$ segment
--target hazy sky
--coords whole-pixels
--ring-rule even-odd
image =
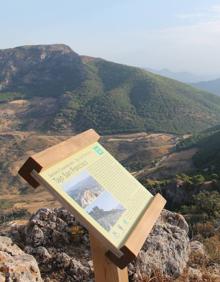
[[[0,19],[1,49],[29,44],[39,44],[64,43],[70,46],[76,53],[100,57],[117,62],[144,67],[159,68],[168,68],[175,71],[180,71],[184,70],[200,74],[220,74],[220,0],[120,0],[16,0],[0,0],[1,14]]]

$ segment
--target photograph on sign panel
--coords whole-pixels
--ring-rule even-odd
[[[72,198],[83,208],[85,208],[93,202],[104,190],[100,184],[99,184],[88,172],[84,171],[77,176],[73,177],[69,180],[63,184],[64,191]]]
[[[87,212],[104,228],[108,231],[113,227],[125,210],[125,209],[109,192],[105,191],[98,196],[95,201],[90,204],[86,209]]]

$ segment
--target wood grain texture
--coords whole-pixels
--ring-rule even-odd
[[[62,142],[36,154],[32,156],[33,159],[41,165],[43,170],[44,170],[53,165],[63,160],[71,155],[76,153],[90,145],[98,141],[100,137],[93,129],[90,129],[82,133],[72,137]]]
[[[78,152],[88,146],[98,141],[100,137],[92,128],[82,133],[72,137],[56,145],[52,146],[47,149],[40,152],[30,157],[24,164],[18,172],[32,187],[36,188],[41,185],[31,176],[31,172],[34,170],[38,172],[38,173],[61,161],[73,154]]]
[[[95,281],[98,282],[128,282],[128,272],[127,267],[123,269],[119,268],[108,259],[105,254],[107,250],[102,244],[93,234],[90,234],[90,243],[93,262],[95,275]]]
[[[137,256],[137,255],[144,243],[147,237],[152,229],[162,210],[166,203],[166,201],[159,193],[155,195],[155,196],[150,203],[144,214],[124,244],[124,246],[125,246]]]
[[[130,263],[138,254],[148,236],[166,203],[166,201],[159,193],[154,196],[142,217],[129,235],[129,236],[124,243],[123,247],[120,249],[123,253],[123,256],[119,258],[113,253],[109,250],[106,254],[111,261],[122,269]]]

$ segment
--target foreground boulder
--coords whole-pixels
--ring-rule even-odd
[[[52,210],[45,208],[39,210],[32,216],[27,224],[23,226],[15,227],[11,234],[13,237],[15,242],[22,246],[25,252],[34,256],[38,262],[40,268],[44,276],[45,281],[77,281],[86,282],[93,281],[93,276],[89,245],[89,241],[87,232],[75,219],[73,215],[66,210],[61,208]]]
[[[12,233],[14,240],[28,253],[35,257],[43,274],[45,281],[93,281],[94,277],[89,245],[89,240],[87,231],[75,220],[74,216],[64,209],[61,208],[52,210],[44,208],[37,211],[25,226],[16,227]],[[188,260],[189,250],[188,225],[182,216],[178,214],[163,210],[161,215],[139,254],[137,260],[133,262],[129,265],[129,274],[131,281],[139,281],[145,277],[152,277],[156,270],[169,279],[174,279],[181,274]]]
[[[13,281],[20,282],[29,282],[36,281],[40,282],[42,281],[38,265],[34,257],[30,255],[23,252],[18,246],[13,243],[11,239],[5,236],[0,236],[0,281],[15,282]]]
[[[161,215],[141,250],[135,262],[131,263],[129,267],[130,273],[135,280],[139,281],[140,277],[151,277],[155,275],[155,273],[160,273],[162,276],[173,279],[181,275],[188,261],[189,257],[189,246],[188,229],[188,225],[182,215],[165,210],[164,209]]]

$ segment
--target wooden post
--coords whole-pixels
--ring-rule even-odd
[[[105,254],[108,250],[104,247],[100,241],[98,240],[90,233],[90,244],[93,262],[94,269],[95,279],[96,282],[128,282],[128,271],[126,266],[124,269],[121,269],[108,259]]]

